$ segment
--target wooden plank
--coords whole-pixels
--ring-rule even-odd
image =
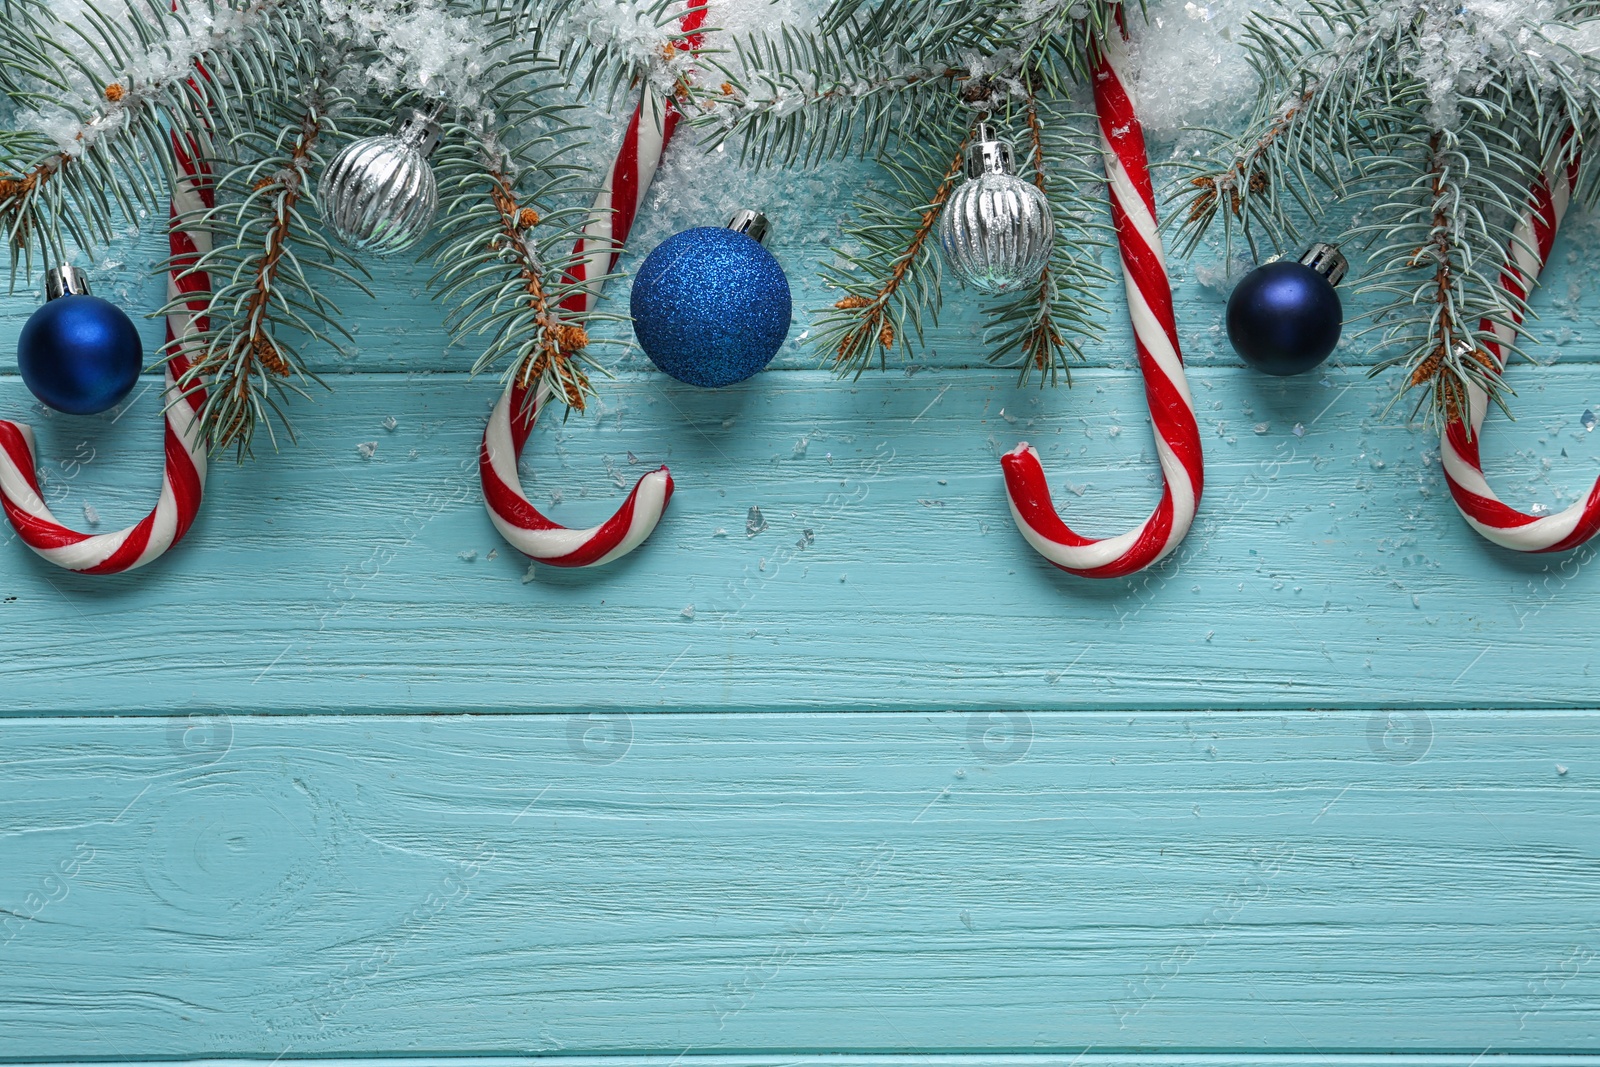
[[[255,1058],[444,1053],[800,1054],[842,1051],[1254,1053],[1551,1053],[1600,1048],[1600,879],[1600,717],[1594,712],[1307,713],[588,715],[25,720],[8,723],[0,805],[0,1056],[10,1060],[230,1056]]]
[[[1527,1055],[1482,1052],[1474,1054],[1431,1053],[1415,1054],[1370,1053],[1344,1054],[1312,1053],[1215,1053],[1103,1052],[1088,1051],[1048,1054],[961,1054],[939,1053],[822,1054],[785,1052],[769,1053],[683,1054],[670,1058],[675,1067],[1595,1067],[1600,1057],[1584,1054],[1547,1053]],[[542,1067],[550,1062],[550,1056],[434,1056],[420,1057],[396,1056],[293,1060],[295,1067]],[[662,1062],[659,1057],[640,1055],[576,1055],[560,1054],[562,1067],[644,1067]],[[180,1063],[190,1067],[252,1067],[262,1061],[254,1059],[207,1058],[195,1060],[131,1061],[141,1063]],[[61,1061],[44,1061],[37,1064],[18,1063],[17,1067],[87,1067],[79,1064],[63,1065]]]
[[[999,374],[960,373],[854,387],[798,372],[718,393],[630,380],[614,385],[605,415],[539,428],[526,461],[529,488],[557,520],[586,526],[621,501],[619,483],[666,459],[679,483],[667,520],[640,552],[599,572],[528,571],[486,521],[472,464],[492,386],[455,377],[346,379],[336,399],[307,409],[303,443],[239,469],[219,461],[199,523],[181,549],[148,570],[110,579],[68,575],[36,560],[0,528],[0,606],[10,653],[0,664],[0,705],[6,713],[87,714],[247,709],[291,712],[684,708],[777,709],[1598,706],[1591,548],[1563,557],[1519,557],[1488,546],[1465,527],[1447,498],[1429,437],[1381,418],[1385,387],[1349,370],[1329,380],[1273,381],[1217,370],[1196,373],[1208,451],[1208,487],[1199,522],[1178,555],[1157,570],[1123,581],[1092,584],[1052,570],[1015,534],[1002,493],[996,454],[1023,437],[1037,442],[1068,518],[1090,534],[1122,530],[1154,503],[1156,477],[1138,383],[1117,372],[1086,373],[1070,395],[1015,391]],[[56,419],[40,425],[52,501],[75,523],[90,502],[108,529],[146,511],[156,488],[154,394],[121,421]],[[1587,489],[1600,444],[1575,418],[1593,377],[1579,368],[1554,368],[1521,398],[1531,414],[1487,438],[1492,476],[1510,500],[1555,502]],[[0,413],[23,411],[19,384],[0,381]],[[750,507],[762,507],[769,530],[746,537]]]

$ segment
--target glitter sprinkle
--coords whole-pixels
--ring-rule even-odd
[[[746,524],[746,531],[747,537],[753,537],[768,529],[769,525],[758,506],[751,506],[748,512]]]

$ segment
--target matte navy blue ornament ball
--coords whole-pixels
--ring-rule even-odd
[[[1334,245],[1316,244],[1298,261],[1281,260],[1258,267],[1243,279],[1230,296],[1225,320],[1231,344],[1248,365],[1264,373],[1281,376],[1303,373],[1321,364],[1332,352],[1341,336],[1343,312],[1335,287],[1348,271],[1348,263]]]
[[[752,377],[772,360],[789,332],[792,308],[790,288],[780,264],[760,242],[767,229],[766,218],[753,211],[740,211],[727,228],[700,227],[681,232],[661,243],[646,258],[635,277],[630,303],[636,337],[648,357],[663,372],[688,384],[708,388],[727,386]]]
[[[136,328],[125,313],[106,300],[90,295],[83,274],[70,266],[49,271],[46,278],[46,302],[26,321],[19,337],[17,358],[20,374],[30,391],[45,405],[68,414],[86,415],[104,412],[122,401],[133,388],[143,364],[142,344]]]

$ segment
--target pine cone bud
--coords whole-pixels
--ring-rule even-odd
[[[126,91],[120,83],[111,83],[104,88],[104,96],[109,102],[116,103],[122,101],[126,95]]]
[[[890,347],[893,343],[895,334],[892,325],[888,323],[884,323],[879,333],[878,338],[881,346],[886,349]]]
[[[1452,376],[1441,379],[1436,386],[1440,393],[1447,422],[1454,423],[1464,421],[1463,412],[1466,408],[1465,387],[1457,378]]]
[[[547,352],[542,351],[525,365],[521,383],[525,386],[542,377],[550,366],[550,358]]]
[[[557,348],[564,354],[579,351],[588,345],[589,339],[585,329],[581,326],[569,324],[558,324],[552,330]]]
[[[517,222],[518,227],[525,230],[530,229],[538,225],[540,221],[540,216],[536,210],[526,207],[521,209],[518,215]]]
[[[252,343],[252,353],[257,363],[270,373],[279,377],[287,377],[290,371],[288,364],[277,348],[274,342],[265,334],[258,334]]]
[[[1441,345],[1427,356],[1415,369],[1409,379],[1409,385],[1413,387],[1421,385],[1433,379],[1437,373],[1443,361],[1443,349]]]
[[[859,295],[849,295],[836,302],[833,306],[837,309],[845,310],[861,308],[869,306],[872,302],[869,298]]]

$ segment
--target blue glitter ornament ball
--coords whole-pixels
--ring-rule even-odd
[[[48,300],[26,322],[18,339],[18,365],[24,383],[41,402],[56,410],[75,415],[97,414],[115,406],[129,394],[143,366],[142,344],[136,328],[125,313],[108,301],[89,295],[80,273],[69,268],[51,273],[47,280]]]
[[[734,226],[744,225],[753,236],[734,228],[701,227],[684,231],[662,242],[647,256],[634,281],[630,304],[636,336],[650,360],[669,376],[694,386],[717,388],[745,380],[763,369],[774,357],[789,331],[792,310],[790,289],[782,267],[758,239],[766,224],[753,213],[741,213]]]
[[[1259,267],[1244,278],[1230,295],[1225,320],[1231,344],[1248,365],[1265,373],[1282,377],[1302,373],[1320,365],[1336,347],[1342,331],[1342,304],[1334,287],[1348,268],[1342,256],[1331,246],[1317,245],[1300,262],[1280,261]]]

